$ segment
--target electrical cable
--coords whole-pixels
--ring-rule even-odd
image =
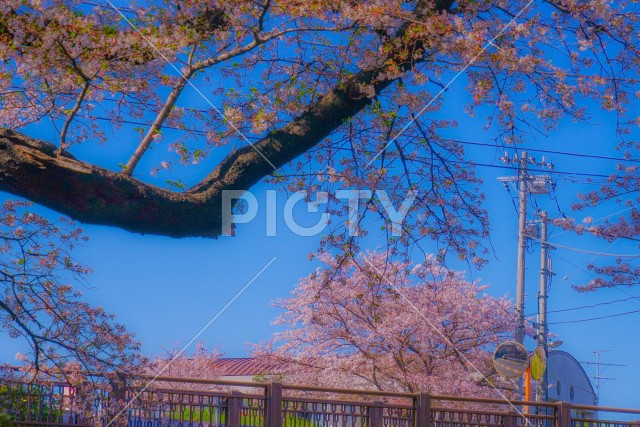
[[[608,160],[635,163],[640,163],[640,159],[630,159],[618,157],[585,154],[581,153],[538,149],[527,147],[515,147],[513,148],[534,152],[588,158],[603,160]],[[485,143],[472,141],[453,139],[446,139],[446,141],[450,141],[461,144],[490,147],[502,149],[506,147],[497,144]],[[552,173],[567,175],[604,178],[609,178],[609,175],[559,171],[552,171]],[[492,167],[496,168],[516,170],[518,168],[508,166],[474,163],[474,165],[485,167]],[[164,128],[187,131],[197,133],[205,134],[208,132],[200,130],[171,127],[164,124]],[[135,125],[150,126],[150,124],[124,120],[120,120],[120,122]],[[112,121],[112,119],[104,117],[84,115],[88,118],[94,118],[101,120]],[[119,102],[119,100],[112,98],[104,98],[105,101]],[[545,170],[529,169],[529,171],[536,172],[550,172]],[[149,106],[157,106],[138,101],[133,102]],[[452,161],[452,163],[463,164],[469,164],[461,161]],[[191,109],[197,112],[207,112],[207,110]]]
[[[640,313],[640,309],[636,310],[626,312],[619,313],[597,317],[582,319],[564,321],[548,322],[546,323],[549,325],[559,324],[578,323],[599,320],[623,316],[638,313]]]
[[[531,172],[540,172],[551,173],[561,175],[565,175],[585,177],[604,178],[609,179],[609,175],[578,172],[562,171],[554,170],[556,171],[551,171],[539,169],[527,169]],[[518,170],[518,167],[506,165],[498,165],[483,163],[473,163],[462,161],[449,160],[450,163],[455,164],[459,164],[469,166],[475,166],[499,169]],[[78,115],[86,118],[112,122],[115,121],[122,123],[141,126],[150,126],[150,123],[139,122],[128,120],[117,120],[106,117],[91,115]],[[207,135],[206,131],[195,129],[174,127],[167,125],[163,125],[162,128],[185,131],[198,134]]]
[[[104,121],[115,122],[133,125],[148,127],[152,125],[149,123],[139,122],[128,120],[114,119],[107,117],[98,116],[92,115],[80,114],[77,116],[89,119],[94,119]],[[162,125],[162,129],[163,128],[188,132],[204,135],[208,133],[202,130],[187,128],[181,128],[168,125]]]
[[[609,218],[616,215],[626,212],[632,209],[636,208],[636,206],[632,206],[626,208],[607,215],[596,219],[591,221],[593,222],[591,223],[596,223]],[[568,230],[564,230],[559,232],[560,233],[555,234],[555,237],[569,232],[572,230]]]
[[[566,214],[560,206],[558,198],[556,194],[556,189],[552,187],[552,191],[549,196],[550,196],[550,199],[554,201],[556,205],[557,211],[558,209],[558,214],[564,218],[567,218]]]
[[[610,175],[577,172],[561,171],[556,170],[552,171],[540,169],[527,169],[528,172],[543,172],[549,174],[570,175],[587,177],[606,178],[606,179],[610,178]],[[497,165],[484,163],[470,162],[449,160],[449,162],[456,164],[461,164],[469,166],[476,166],[493,168],[500,169],[517,170],[520,168],[516,166],[502,165]]]
[[[590,254],[600,256],[607,256],[611,257],[624,258],[635,259],[640,257],[640,255],[636,254],[633,255],[629,254],[613,254],[590,251],[580,249],[561,245],[547,241],[546,244],[555,248],[560,248],[570,250],[576,252]],[[530,238],[539,242],[540,242],[540,239],[536,237],[530,235],[526,235],[526,237]]]
[[[506,189],[509,194],[511,200],[517,217],[518,214],[518,208],[516,205],[515,201],[515,197],[512,195],[511,190],[508,183],[505,186]]]
[[[555,257],[571,265],[576,268],[576,271],[570,273],[567,277],[574,274],[575,272],[579,270],[595,278],[599,277],[598,276],[592,272],[585,269],[585,268],[578,265],[572,262],[561,256],[556,253]],[[636,296],[618,287],[614,287],[612,288],[626,295],[631,297],[635,297]],[[592,261],[592,263],[595,259],[595,257]],[[632,285],[631,283],[627,285]]]
[[[547,313],[557,313],[562,312],[573,311],[582,309],[598,307],[599,306],[608,305],[616,303],[624,302],[636,299],[640,299],[640,296],[631,296],[627,298],[608,301],[601,302],[592,304],[573,307],[553,310],[548,310]],[[525,316],[533,316],[538,313],[532,313]]]
[[[530,152],[537,152],[547,154],[563,155],[604,160],[621,161],[623,162],[640,163],[640,159],[629,159],[617,157],[594,155],[572,152],[567,152],[551,150],[546,150],[520,146],[518,149]],[[465,145],[483,146],[499,148],[508,148],[508,146],[501,146],[497,144],[485,143],[464,140],[448,139],[450,141]]]

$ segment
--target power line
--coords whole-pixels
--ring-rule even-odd
[[[579,270],[595,278],[599,277],[591,271],[587,270],[582,267],[577,265],[556,253],[555,257],[571,265],[577,269],[569,275],[575,274],[575,272]],[[618,287],[611,287],[614,289],[624,294],[635,298],[636,296]],[[639,283],[629,283],[628,286],[634,285]],[[613,243],[608,246],[609,248]],[[592,261],[595,261],[595,257]],[[569,276],[565,276],[565,279]]]
[[[517,167],[505,165],[498,165],[483,163],[449,160],[450,163],[468,166],[477,166],[498,169],[517,170]],[[81,115],[82,117],[104,121],[115,122],[133,125],[144,126],[150,126],[150,123],[140,122],[128,120],[114,119],[106,117],[91,115]],[[580,176],[598,178],[609,178],[609,175],[566,171],[561,171],[555,170],[551,173],[561,175]],[[167,125],[162,125],[163,128],[194,133],[204,135],[208,133],[207,131],[189,128],[180,128]],[[549,173],[549,170],[537,169],[527,169],[532,172],[544,172]]]
[[[632,296],[627,298],[601,302],[593,304],[578,306],[567,308],[553,310],[549,310],[548,313],[556,313],[563,312],[572,311],[589,308],[592,308],[600,306],[613,304],[617,303],[624,302],[636,299],[640,299],[640,296]],[[531,313],[526,316],[532,316],[537,313]]]
[[[551,173],[561,175],[569,175],[590,177],[603,178],[610,178],[610,175],[596,174],[577,172],[561,171],[555,170],[551,172],[549,170],[537,169],[529,168],[528,171],[533,172],[538,172]],[[456,164],[461,164],[469,166],[474,166],[487,167],[501,169],[514,170],[518,170],[518,168],[514,166],[502,165],[497,165],[484,163],[470,162],[449,160],[449,162]]]
[[[602,160],[609,160],[625,162],[640,163],[640,160],[598,155],[592,155],[580,153],[538,149],[521,147],[516,147],[533,152],[590,158]],[[90,115],[80,115],[86,118],[93,118],[98,120],[111,122],[115,121],[126,124],[145,126],[150,126],[150,123],[141,122]],[[449,160],[454,164],[460,164],[470,166],[476,166],[501,169],[516,170],[517,168],[510,166],[496,165],[484,163],[472,163],[461,161]],[[553,173],[560,175],[580,176],[598,178],[610,178],[610,175],[587,173],[564,171],[553,171]],[[480,142],[454,139],[446,139],[449,141],[467,145],[483,146],[497,148],[506,148],[497,144],[484,143]],[[189,132],[204,135],[209,132],[197,129],[173,127],[169,125],[162,125],[163,128]],[[135,103],[151,107],[156,107],[158,106],[146,102],[128,100],[123,102]],[[206,110],[189,108],[190,111],[205,113],[209,111]],[[104,101],[120,102],[120,100],[113,98],[103,98]],[[540,169],[528,169],[532,172],[548,172],[548,171]],[[20,87],[11,86],[17,89]]]
[[[640,309],[626,312],[603,316],[583,319],[572,320],[564,321],[550,322],[547,324],[559,324],[578,323],[599,320],[623,316],[638,313],[640,313]]]
[[[596,219],[592,220],[592,223],[597,223],[601,221],[609,218],[616,215],[626,212],[635,208],[637,208],[637,206],[631,206],[623,209],[606,215]],[[567,233],[572,230],[566,230],[566,229],[562,231],[554,234],[555,237]],[[631,201],[634,199],[633,198],[629,200],[625,200],[625,202]],[[610,244],[609,247],[611,246]]]
[[[592,308],[600,306],[613,304],[633,300],[640,299],[640,296],[632,296],[627,298],[608,301],[592,304],[574,307],[562,309],[548,311],[554,313],[560,312],[573,311],[586,308]]]
[[[520,149],[528,151],[546,154],[553,154],[586,158],[590,158],[602,160],[608,160],[625,162],[636,163],[640,163],[640,159],[632,159],[617,157],[598,155],[594,155],[581,153],[538,149],[526,147],[517,147]],[[502,149],[506,147],[496,144],[473,141],[454,139],[448,139],[446,140],[465,145],[482,146]],[[112,98],[104,98],[104,100],[118,102],[119,100]],[[206,113],[208,110],[190,109],[194,111]],[[138,101],[135,101],[148,106],[156,106],[151,104]]]
[[[140,122],[128,120],[99,116],[83,114],[78,115],[88,119],[93,119],[112,122],[148,127],[151,126],[151,123]],[[203,135],[205,135],[209,132],[201,130],[189,128],[182,128],[169,125],[163,125],[162,128],[181,131],[190,132]]]
[[[634,259],[640,257],[640,255],[636,254],[614,254],[590,251],[580,249],[561,245],[554,243],[548,242],[549,245],[554,247],[559,248],[570,250],[576,252],[590,254],[600,256],[606,256],[620,258],[627,258]],[[527,235],[527,237],[537,241],[541,240],[533,236]]]
[[[547,154],[553,154],[597,159],[636,163],[640,163],[640,159],[632,159],[617,157],[598,155],[594,155],[581,153],[539,149],[526,147],[515,147],[523,150]],[[507,147],[496,144],[473,141],[454,139],[446,139],[446,140],[465,145],[483,146],[503,149]],[[592,177],[609,178],[609,175],[583,173],[562,171],[554,171],[558,174],[582,176]],[[485,167],[489,167],[513,170],[517,168],[507,166],[476,163],[474,165]],[[206,134],[206,131],[174,127],[164,125],[165,128]],[[124,102],[130,103],[134,103],[157,108],[158,106],[151,103],[135,100],[124,100]],[[126,120],[117,120],[123,123],[138,125],[151,126],[147,123],[130,121]],[[99,120],[114,121],[110,118],[87,115],[86,117],[92,117]],[[106,97],[102,100],[113,102],[121,102],[120,99]],[[205,113],[209,110],[189,108],[190,111]],[[466,162],[456,161],[452,161],[452,163],[463,164],[467,164]],[[18,86],[10,86],[15,89],[24,89]],[[531,171],[543,172],[543,170],[529,169]],[[88,5],[93,3],[84,2]]]
[[[549,150],[538,149],[519,146],[518,149],[547,154],[553,154],[597,159],[604,160],[622,161],[625,162],[640,163],[640,159],[631,159],[616,157],[586,154],[580,153]],[[483,146],[503,149],[509,146],[502,146],[497,144],[485,143],[473,141],[453,139],[448,140],[461,144],[466,145]]]

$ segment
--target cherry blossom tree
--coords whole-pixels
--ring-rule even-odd
[[[587,121],[594,110],[613,111],[617,116],[619,143],[634,158],[638,148],[628,138],[634,117],[638,63],[637,30],[638,11],[633,2],[553,0],[544,2],[516,1],[434,1],[272,0],[202,0],[141,2],[116,11],[108,2],[5,0],[0,6],[0,165],[0,188],[51,208],[83,222],[110,225],[132,231],[180,237],[221,235],[221,191],[247,190],[261,180],[287,184],[291,190],[384,189],[397,206],[411,189],[418,194],[401,236],[391,236],[386,226],[381,233],[395,251],[434,239],[467,261],[483,264],[487,248],[482,245],[489,229],[478,180],[461,145],[443,136],[443,129],[454,126],[467,114],[486,114],[489,128],[500,143],[515,147],[529,135],[552,131],[561,119]],[[470,101],[453,120],[436,117],[450,79],[464,72]],[[116,156],[96,165],[72,155],[78,144],[98,142],[118,148]],[[345,231],[349,222],[337,221],[322,244],[357,253],[357,241]],[[368,230],[380,212],[372,198],[365,201],[357,225]],[[51,142],[27,136],[44,122],[52,126]],[[182,164],[198,168],[198,179],[187,178]],[[331,198],[326,210],[344,214],[344,208]],[[150,172],[167,182],[163,189],[151,184]],[[203,109],[189,105],[199,95],[208,99]]]
[[[322,384],[337,387],[414,392],[420,391],[452,395],[499,396],[491,384],[499,388],[510,387],[492,370],[491,353],[514,329],[515,321],[512,304],[504,298],[495,298],[483,293],[487,287],[465,281],[463,274],[448,270],[430,256],[418,265],[388,261],[388,253],[369,253],[348,260],[343,268],[336,268],[343,262],[327,255],[320,256],[326,266],[301,280],[290,298],[277,301],[275,305],[284,311],[275,321],[285,329],[276,334],[272,341],[256,348],[256,356],[271,359],[280,366],[285,379],[297,383]]]
[[[611,215],[611,218],[606,218],[601,222],[595,225],[591,216],[586,216],[581,223],[572,218],[556,219],[555,224],[567,230],[573,231],[579,235],[589,234],[609,242],[620,240],[637,243],[640,239],[640,211],[638,207],[640,199],[637,195],[640,190],[640,182],[637,166],[626,166],[620,165],[618,169],[618,173],[609,177],[598,189],[578,195],[578,201],[572,205],[572,209],[578,213],[588,213],[590,209],[602,206],[607,204],[622,207],[625,214],[620,213]],[[598,263],[592,261],[587,266],[588,271],[592,272],[594,277],[589,282],[579,285],[574,285],[575,289],[581,292],[593,291],[603,288],[637,286],[640,282],[640,268],[637,264],[637,257],[619,256],[611,263],[604,262]]]
[[[29,210],[29,203],[7,201],[0,208],[0,332],[14,338],[24,338],[30,347],[30,352],[19,357],[25,362],[25,371],[29,373],[44,371],[52,375],[66,375],[73,371],[83,371],[89,373],[114,371],[125,372],[131,371],[143,361],[138,354],[139,344],[129,332],[101,307],[93,307],[81,300],[82,293],[78,288],[86,284],[86,276],[91,270],[72,259],[72,249],[85,240],[82,231],[67,220],[51,222]]]
[[[167,351],[161,356],[156,356],[145,368],[146,374],[155,377],[186,378],[193,378],[213,380],[218,379],[223,373],[221,366],[219,362],[221,355],[220,351],[216,348],[209,350],[202,342],[197,345],[192,353],[187,353],[183,350],[173,349]],[[164,388],[181,389],[179,388],[209,390],[212,386],[205,384],[198,384],[181,382],[165,381],[156,379],[149,385],[154,388]]]
[[[219,361],[221,354],[218,349],[208,350],[202,342],[195,346],[194,354],[187,354],[183,351],[175,349],[168,350],[164,355],[155,357],[147,369],[149,374],[156,374],[162,371],[162,376],[169,377],[199,378],[206,379],[216,379],[221,375],[221,371]]]

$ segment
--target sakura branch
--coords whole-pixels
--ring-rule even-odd
[[[407,122],[404,126],[367,164],[367,168],[399,137],[447,90],[458,78],[466,72],[468,68],[474,64],[484,53],[490,46],[494,46],[494,41],[500,37],[508,28],[514,24],[517,18],[519,18],[534,1],[535,0],[530,0],[504,27],[499,30],[497,34],[484,45],[454,76],[444,85],[441,88],[415,115],[412,115],[412,119]]]
[[[51,222],[30,211],[28,203],[7,201],[0,208],[0,329],[11,337],[25,339],[31,348],[30,353],[19,357],[36,372],[43,371],[64,374],[71,362],[87,372],[119,371],[128,373],[140,365],[139,344],[123,326],[114,322],[114,316],[107,313],[100,307],[93,307],[81,300],[82,293],[78,288],[86,285],[85,278],[90,273],[90,269],[77,263],[72,256],[72,249],[85,240],[81,230],[64,220],[57,223]]]

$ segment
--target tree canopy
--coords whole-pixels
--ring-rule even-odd
[[[83,232],[68,221],[52,222],[30,211],[25,203],[5,202],[0,209],[0,330],[13,338],[24,338],[29,345],[29,353],[19,356],[32,370],[63,374],[71,368],[92,372],[101,372],[115,370],[123,371],[133,370],[143,361],[138,353],[140,345],[129,332],[101,307],[94,307],[80,300],[82,293],[78,288],[86,284],[85,277],[91,270],[76,262],[72,255],[73,248],[84,240]]]
[[[215,237],[221,234],[221,191],[246,190],[263,180],[295,190],[384,189],[397,205],[411,189],[418,194],[401,236],[385,235],[390,247],[402,250],[434,239],[479,266],[485,261],[488,220],[478,179],[462,145],[443,136],[442,131],[464,120],[464,114],[485,113],[495,138],[507,147],[516,147],[530,135],[553,129],[560,120],[588,121],[591,113],[600,110],[616,112],[619,147],[629,159],[637,157],[637,145],[628,137],[634,126],[638,63],[638,8],[629,1],[407,1],[189,0],[184,2],[156,1],[123,7],[77,0],[51,1],[7,0],[0,6],[0,173],[0,189],[26,198],[86,223],[111,225],[132,231],[178,237],[195,236]],[[581,207],[592,206],[623,192],[637,191],[637,167],[621,167],[606,188],[583,197]],[[442,93],[460,73],[465,75],[469,101],[453,119],[437,118]],[[358,244],[347,232],[347,221],[336,222],[322,244],[355,250]],[[608,233],[612,238],[637,236],[639,211],[633,210],[627,227],[593,228],[592,233]],[[92,144],[96,161],[72,155],[80,144]],[[371,197],[357,223],[378,214]],[[28,136],[47,125],[49,141]],[[326,210],[345,213],[331,196]]]
[[[276,363],[286,381],[311,384],[329,384],[334,387],[416,392],[421,391],[438,394],[502,397],[495,389],[510,388],[509,384],[499,377],[492,368],[491,355],[496,346],[512,333],[516,323],[512,304],[504,298],[495,298],[484,294],[486,287],[467,282],[461,274],[446,269],[431,256],[416,265],[388,261],[388,253],[368,253],[352,259],[335,274],[339,260],[327,255],[322,257],[326,265],[302,280],[287,299],[277,301],[275,305],[284,311],[275,322],[284,328],[272,341],[257,348],[256,355]]]

